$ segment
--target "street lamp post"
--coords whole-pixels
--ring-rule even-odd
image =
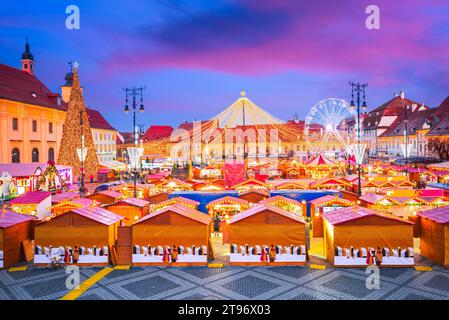
[[[365,96],[365,91],[368,84],[366,83],[360,83],[348,82],[352,89],[351,98],[351,108],[356,109],[357,113],[357,144],[354,144],[354,154],[356,158],[357,165],[358,181],[358,194],[359,198],[362,194],[361,179],[361,164],[363,160],[365,149],[365,144],[361,144],[361,109],[364,111],[367,107]],[[354,100],[354,93],[358,94],[356,99],[357,105],[355,105]],[[361,105],[361,94],[363,94],[363,101]]]
[[[133,171],[134,189],[134,197],[137,198],[137,175],[138,163],[142,154],[142,148],[137,147],[138,143],[136,125],[136,98],[140,96],[140,106],[139,111],[144,113],[143,96],[143,91],[145,87],[134,87],[130,88],[124,88],[126,95],[126,102],[124,110],[125,114],[129,112],[128,100],[131,96],[132,100],[133,116],[133,131],[134,147],[128,147],[128,157],[129,155]],[[130,158],[133,157],[133,159]]]
[[[86,149],[84,144],[83,123],[83,112],[81,111],[79,112],[80,116],[80,120],[81,140],[81,148],[77,148],[77,154],[81,163],[81,184],[79,190],[80,194],[80,198],[85,196],[85,192],[84,165],[85,159],[87,155],[87,147]]]

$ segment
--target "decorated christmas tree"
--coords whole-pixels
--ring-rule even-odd
[[[45,170],[41,175],[35,186],[34,191],[67,191],[70,189],[63,178],[62,178],[57,169],[54,162],[50,161],[49,161],[46,166]],[[59,187],[57,183],[57,182],[59,182]]]
[[[87,154],[84,163],[84,168],[85,178],[88,180],[90,176],[96,177],[99,166],[88,117],[85,106],[81,88],[78,76],[78,64],[74,62],[74,68],[73,83],[70,95],[68,106],[58,157],[58,164],[71,166],[73,169],[73,175],[80,177],[81,173],[81,162],[77,153],[77,148],[81,148],[81,136],[84,135],[84,145],[87,149]],[[83,125],[80,125],[81,116]]]

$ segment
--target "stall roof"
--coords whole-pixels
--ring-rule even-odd
[[[162,214],[169,211],[174,212],[185,217],[207,225],[211,222],[212,217],[199,211],[180,205],[176,204],[164,208],[155,212],[145,216],[133,224],[137,224],[141,222],[154,217]]]
[[[294,220],[298,222],[305,223],[305,222],[302,217],[296,214],[283,210],[278,207],[272,205],[266,204],[259,204],[255,206],[254,206],[249,209],[236,214],[230,218],[229,222],[230,224],[247,218],[251,216],[266,210],[268,210],[275,213],[283,216],[290,219]]]
[[[51,192],[41,191],[29,191],[10,201],[10,205],[17,204],[38,204],[52,195],[52,193]]]
[[[55,203],[59,203],[68,200],[79,198],[79,193],[75,192],[63,192],[58,194],[52,195],[52,202]]]
[[[327,220],[330,224],[335,225],[343,224],[344,223],[355,220],[371,216],[377,216],[382,218],[396,221],[407,224],[413,224],[413,222],[405,220],[401,218],[396,217],[392,215],[382,214],[370,209],[363,207],[347,207],[328,212],[323,214],[323,218]]]
[[[271,197],[261,201],[260,203],[266,204],[270,204],[274,203],[278,201],[286,201],[296,205],[301,206],[302,204],[298,201],[297,200],[282,196],[278,195]]]
[[[34,220],[34,216],[26,215],[10,211],[0,211],[0,228],[7,228],[14,225],[27,221],[32,220]]]
[[[207,207],[210,207],[218,203],[228,201],[233,202],[244,205],[249,206],[249,202],[246,200],[231,196],[226,196],[212,201],[207,204]]]
[[[82,208],[74,209],[68,212],[72,212],[76,214],[80,215],[108,226],[120,221],[121,220],[125,218],[121,216],[100,207],[96,207],[92,208],[88,207],[84,207]]]
[[[449,223],[449,206],[443,206],[445,207],[440,207],[420,212],[418,215],[440,224],[445,224]]]
[[[138,207],[144,207],[149,205],[150,203],[151,202],[142,199],[134,198],[126,198],[128,199],[123,199],[118,202],[124,202],[130,205]]]
[[[326,202],[334,200],[350,204],[352,203],[352,201],[338,197],[339,196],[326,195],[312,200],[311,199],[310,203],[316,205]]]
[[[105,190],[103,191],[102,191],[96,193],[100,194],[113,198],[120,198],[124,196],[119,192],[112,190]]]
[[[367,193],[363,195],[359,198],[359,200],[364,201],[368,203],[374,204],[378,202],[380,200],[386,197],[385,195],[382,195],[371,192],[372,193]]]

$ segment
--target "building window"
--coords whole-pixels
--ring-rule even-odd
[[[51,146],[48,151],[48,161],[54,161],[52,162],[56,161],[54,159],[54,150]]]
[[[51,121],[49,124],[49,133],[52,134],[53,132],[53,124]]]
[[[12,151],[12,163],[20,163],[20,152],[18,148],[14,148]]]
[[[34,120],[32,122],[32,130],[33,132],[37,132],[37,122],[38,121]]]
[[[39,162],[39,152],[37,148],[33,148],[32,151],[32,162]]]
[[[17,118],[13,118],[12,121],[13,130],[16,130],[17,132],[18,128],[18,120]]]

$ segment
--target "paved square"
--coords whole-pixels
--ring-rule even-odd
[[[329,268],[322,270],[311,269],[307,267],[226,267],[222,268],[192,267],[173,268],[165,267],[134,267],[127,270],[114,270],[83,293],[78,299],[83,300],[128,300],[143,299],[192,300],[243,300],[250,299],[307,300],[374,299],[397,300],[449,300],[449,270],[435,266],[432,272],[420,272],[410,268],[388,268],[380,270],[380,290],[368,290],[365,285],[367,275],[364,269],[341,269]],[[63,269],[53,270],[42,268],[30,268],[25,271],[10,273],[6,271],[0,271],[0,300],[15,299],[24,300],[31,299],[59,299],[69,292],[65,285],[67,275]],[[81,282],[99,272],[103,268],[80,268]]]

